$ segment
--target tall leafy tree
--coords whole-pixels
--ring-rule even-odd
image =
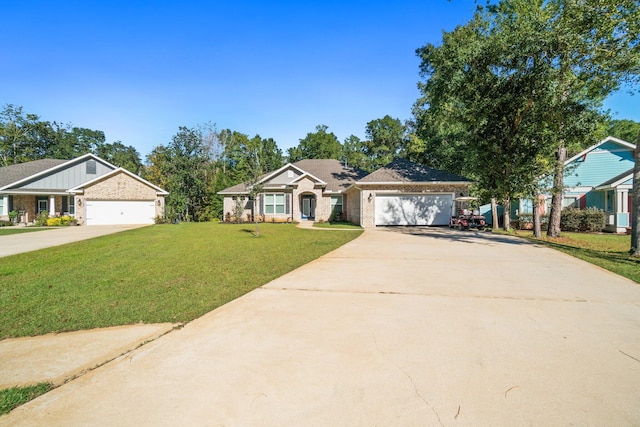
[[[22,108],[7,104],[0,113],[0,164],[5,165],[24,162],[46,158],[71,159],[89,153],[107,157],[115,163],[137,173],[140,168],[141,162],[140,157],[133,147],[126,147],[119,141],[112,144],[106,144],[104,131],[96,130],[74,126],[69,123],[43,121],[35,114],[25,114]]]
[[[125,146],[120,140],[113,143],[107,143],[100,145],[95,149],[96,155],[119,167],[125,168],[127,170],[136,174],[140,174],[142,170],[142,163],[139,152],[132,146]]]
[[[405,128],[401,121],[386,114],[383,118],[370,121],[366,124],[365,133],[367,138],[363,143],[363,151],[370,161],[369,170],[374,170],[391,162],[396,156],[405,144]]]
[[[640,80],[640,4],[635,0],[556,0],[537,3],[535,7],[549,16],[547,20],[546,31],[541,37],[548,42],[548,47],[544,51],[544,59],[553,71],[551,76],[556,85],[555,95],[550,106],[557,112],[556,120],[552,122],[558,133],[557,152],[559,158],[566,147],[566,142],[576,138],[573,126],[566,125],[576,123],[568,120],[567,112],[571,113],[571,102],[575,94],[580,94],[600,107],[600,102],[608,95],[625,83],[636,85]],[[556,236],[560,235],[561,185],[562,165],[558,164],[555,173],[554,191],[552,203],[552,209],[548,231],[548,236]],[[506,10],[497,8],[499,13]]]
[[[419,139],[437,147],[437,152],[450,154],[449,164],[459,164],[462,169],[472,170],[484,188],[503,199],[507,206],[510,197],[536,193],[536,177],[555,164],[554,215],[559,215],[559,197],[562,191],[563,158],[567,151],[589,142],[599,124],[602,99],[624,81],[637,80],[638,60],[638,3],[631,1],[616,2],[601,0],[504,0],[478,12],[470,23],[444,34],[442,46],[427,45],[417,51],[422,59],[421,72],[428,80],[420,85],[423,96],[416,104],[416,119]],[[552,221],[549,233],[557,236],[558,231]]]
[[[628,142],[634,142],[640,134],[640,123],[632,120],[623,119],[621,120],[612,120],[609,124],[607,130],[607,134],[618,138]]]
[[[364,151],[364,143],[356,135],[351,135],[345,139],[342,145],[342,153],[341,160],[348,166],[364,170],[369,170],[370,162]]]
[[[7,104],[0,113],[0,166],[5,166],[26,161],[42,158],[39,148],[33,144],[33,136],[38,125],[39,121],[39,116],[32,114],[24,114],[22,107]]]
[[[342,147],[336,135],[332,132],[328,132],[328,126],[324,125],[318,125],[315,132],[307,134],[305,138],[300,140],[299,145],[288,150],[288,157],[290,162],[293,162],[304,159],[340,159],[342,152]]]
[[[164,189],[168,189],[169,157],[169,151],[167,147],[163,145],[158,145],[152,149],[152,150],[146,157],[145,165],[142,171],[141,176],[150,182]]]
[[[207,202],[206,183],[207,172],[210,164],[205,147],[202,141],[201,135],[197,130],[186,127],[180,127],[178,132],[173,137],[171,143],[167,146],[166,155],[167,190],[170,194],[167,201],[167,207],[171,214],[188,221],[193,220],[198,221]]]

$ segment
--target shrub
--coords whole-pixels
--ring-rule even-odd
[[[49,226],[60,226],[61,224],[61,218],[59,217],[54,217],[52,218],[48,218],[46,221],[46,225]]]
[[[47,212],[42,212],[36,216],[34,223],[37,226],[44,226],[48,225],[47,222],[49,218],[49,216]]]
[[[77,219],[68,215],[64,215],[60,217],[60,225],[64,226],[68,226],[77,224]]]
[[[605,214],[603,211],[596,208],[588,208],[583,211],[583,231],[597,232],[602,231],[605,227]]]
[[[157,224],[167,224],[170,222],[167,217],[157,215],[154,219],[154,223]]]
[[[582,221],[582,210],[572,207],[563,209],[561,213],[561,230],[566,231],[579,231]]]
[[[564,208],[561,214],[561,230],[565,231],[598,232],[603,230],[605,226],[605,216],[604,212],[593,207],[582,210],[575,208]]]

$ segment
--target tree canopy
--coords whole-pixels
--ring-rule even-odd
[[[410,156],[437,167],[442,166],[476,179],[487,194],[507,202],[514,196],[535,196],[538,179],[543,172],[553,172],[560,181],[554,187],[554,209],[559,216],[559,198],[563,163],[554,159],[558,153],[579,149],[592,143],[602,120],[602,100],[623,83],[637,82],[640,68],[638,45],[639,5],[636,1],[584,0],[503,0],[496,4],[479,9],[470,22],[444,34],[441,45],[428,44],[416,51],[421,59],[420,71],[425,80],[419,84],[422,96],[414,106],[416,138],[409,142],[407,150]]]
[[[95,154],[114,164],[125,168],[135,173],[139,173],[142,165],[139,153],[134,147],[125,145],[119,141],[112,143],[106,143],[104,132],[56,122],[42,121],[39,116],[29,113],[24,113],[22,107],[7,104],[0,113],[0,166],[4,166],[46,158],[71,159],[89,153]]]
[[[318,125],[314,132],[308,133],[305,138],[301,139],[297,147],[293,147],[288,150],[288,157],[290,162],[295,162],[304,159],[340,159],[342,152],[342,147],[336,135],[332,132],[327,132],[329,126],[323,125]]]
[[[640,123],[630,120],[623,119],[621,120],[612,120],[608,125],[607,134],[618,138],[628,142],[634,143],[640,135]]]

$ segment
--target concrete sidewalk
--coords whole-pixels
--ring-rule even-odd
[[[21,387],[47,382],[58,386],[91,370],[169,332],[175,328],[173,324],[155,324],[149,325],[139,324],[47,335],[33,337],[6,339],[0,341],[0,388]]]
[[[301,426],[548,425],[632,425],[640,421],[640,285],[555,251],[511,238],[482,233],[403,228],[392,230],[368,230],[356,240],[140,348],[54,390],[0,418],[0,425],[128,426],[219,425]]]
[[[145,226],[147,225],[106,225],[102,226],[80,226],[58,227],[44,228],[40,231],[38,231],[0,236],[0,257],[10,256],[15,254],[22,253],[89,239]]]

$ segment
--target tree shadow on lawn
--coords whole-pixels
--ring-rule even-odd
[[[489,245],[496,243],[501,243],[513,245],[522,245],[543,246],[541,243],[533,242],[520,237],[495,234],[488,230],[481,231],[479,230],[457,230],[448,228],[448,226],[392,226],[382,228],[382,230],[421,237],[425,237],[472,244]]]

